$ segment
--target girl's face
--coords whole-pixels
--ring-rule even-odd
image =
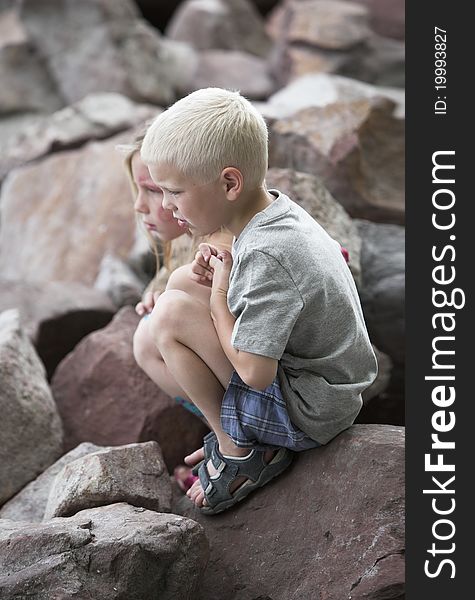
[[[162,205],[163,199],[163,193],[160,187],[155,184],[151,178],[147,167],[142,161],[138,151],[133,155],[131,163],[132,171],[132,176],[138,191],[134,205],[134,209],[139,215],[144,225],[149,231],[153,237],[157,237],[162,241],[172,240],[181,235],[186,231],[186,227],[180,227],[171,210],[164,209]]]

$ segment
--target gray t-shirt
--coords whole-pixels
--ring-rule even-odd
[[[232,344],[236,349],[280,360],[278,373],[282,391],[292,423],[323,445],[353,423],[362,405],[361,392],[371,384],[377,374],[377,363],[368,335],[355,283],[337,242],[301,207],[277,190],[267,190],[277,198],[266,209],[254,215],[233,244],[233,264],[228,295],[228,305],[236,320],[232,335]]]

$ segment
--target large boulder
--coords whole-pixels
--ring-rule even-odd
[[[42,522],[50,490],[56,477],[66,465],[78,458],[99,450],[104,449],[92,443],[84,442],[69,452],[65,454],[29,483],[0,508],[0,519],[8,519],[16,521]]]
[[[354,600],[401,600],[404,596],[404,555],[405,551],[404,508],[404,428],[380,425],[355,425],[325,446],[297,454],[291,467],[274,481],[251,495],[235,507],[215,516],[206,516],[200,513],[185,496],[180,499],[174,510],[203,524],[211,545],[210,563],[203,580],[202,597],[208,600],[263,598],[275,600],[293,600],[320,598],[335,600],[350,598]]]
[[[160,389],[137,365],[133,355],[132,343],[134,332],[140,319],[131,307],[124,307],[105,329],[95,332],[83,339],[69,355],[59,364],[52,381],[52,391],[64,424],[65,440],[65,450],[69,450],[81,442],[88,441],[101,445],[112,446],[154,440],[160,444],[167,467],[171,473],[175,466],[182,463],[185,455],[201,447],[203,435],[208,431],[205,425],[196,417],[177,403]]]
[[[383,36],[391,37],[400,40],[404,40],[405,36],[405,0],[350,0],[366,6],[370,13],[370,23],[373,30]]]
[[[124,259],[134,243],[135,225],[132,194],[122,163],[122,157],[116,150],[116,144],[130,142],[132,133],[125,133],[103,141],[90,143],[78,150],[56,153],[36,163],[19,168],[9,173],[2,186],[0,201],[0,274],[6,277],[30,281],[52,281],[80,282],[92,287],[104,255],[109,251]]]
[[[192,87],[190,91],[197,89],[209,87],[219,87],[227,89],[236,89],[247,98],[254,99],[264,99],[271,95],[275,88],[275,83],[270,74],[267,62],[263,59],[249,53],[236,50],[208,50],[200,53],[196,70],[191,81]]]
[[[92,288],[76,283],[51,282],[33,283],[0,278],[0,311],[12,308],[18,308],[23,328],[33,344],[46,369],[48,379],[50,379],[57,365],[74,347],[81,339],[91,332],[106,326],[115,312],[115,307],[105,294]]]
[[[237,50],[261,56],[267,56],[272,43],[265,32],[263,19],[249,0],[186,0],[178,7],[166,29],[166,35],[171,39],[189,43],[198,50],[220,49]]]
[[[299,77],[269,97],[266,102],[258,102],[254,103],[261,113],[268,121],[272,121],[290,116],[305,108],[314,107],[321,107],[336,103],[340,103],[381,96],[389,99],[395,102],[394,116],[401,118],[405,116],[405,95],[402,89],[375,86],[353,79],[337,75],[318,73],[314,73]]]
[[[14,135],[9,136],[3,148],[0,164],[0,180],[10,171],[23,164],[40,158],[53,151],[76,148],[90,140],[106,138],[141,124],[157,115],[160,111],[158,108],[143,104],[137,104],[124,96],[116,93],[104,93],[100,94],[91,94],[79,101],[50,115],[38,116],[36,121],[19,128]]]
[[[45,370],[32,345],[21,326],[18,310],[8,310],[0,313],[0,404],[2,415],[0,422],[0,506],[55,461],[61,455],[63,437],[62,424],[46,379]]]
[[[403,365],[405,361],[405,228],[400,226],[373,223],[357,219],[356,223],[362,240],[361,262],[362,266],[362,284],[360,292],[362,304],[369,332],[374,343],[384,352],[390,356],[395,363]]]
[[[359,284],[360,274],[360,254],[361,242],[356,228],[351,219],[343,208],[332,196],[320,179],[309,174],[287,169],[270,168],[267,173],[266,182],[269,189],[276,188],[288,195],[294,201],[301,206],[313,217],[317,220],[332,237],[348,250],[350,258],[349,265],[355,279]]]
[[[271,167],[285,167],[318,175],[337,201],[341,203],[351,216],[370,220],[402,224],[405,217],[405,169],[405,135],[404,122],[394,116],[394,102],[378,97],[344,102],[337,102],[326,106],[305,108],[291,116],[275,121],[270,127],[269,161]]]
[[[81,3],[61,0],[49,0],[46,4],[31,0],[19,2],[18,10],[19,18],[38,54],[44,58],[49,72],[66,104],[72,103],[91,93],[107,91],[120,93],[136,100],[161,105],[167,105],[177,99],[186,84],[194,58],[194,53],[190,47],[163,38],[160,33],[141,19],[135,3],[131,0],[88,0]]]
[[[124,502],[159,512],[169,512],[171,505],[171,492],[170,479],[165,466],[160,448],[157,443],[152,441],[140,444],[132,444],[101,449],[83,456],[65,465],[61,472],[57,475],[51,488],[43,520],[45,521],[58,516],[71,516],[82,510],[119,502]]]
[[[16,11],[12,10],[3,10],[0,14],[0,79],[2,83],[0,87],[0,116],[21,112],[51,112],[62,106],[63,102],[54,82],[41,56],[34,52],[34,48],[26,30],[23,26]]]
[[[380,85],[404,85],[404,43],[396,40],[385,38],[372,31],[370,25],[370,13],[367,7],[362,4],[343,0],[286,0],[278,5],[268,20],[267,29],[275,43],[271,58],[272,70],[279,82],[283,84],[297,77],[311,72],[338,73]]]
[[[152,598],[163,600],[190,600],[195,599],[202,573],[208,560],[208,543],[202,528],[198,523],[180,516],[155,512],[123,503],[119,503],[82,511],[70,518],[58,517],[41,524],[0,519],[0,597],[5,600],[33,597],[38,600],[50,600],[54,598],[93,598],[97,600],[141,600]]]

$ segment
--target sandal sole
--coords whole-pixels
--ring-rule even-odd
[[[263,470],[255,483],[250,480],[243,483],[236,491],[232,498],[221,503],[213,507],[198,507],[203,514],[210,515],[218,514],[231,507],[248,496],[253,491],[263,486],[282,473],[285,469],[289,467],[292,461],[293,454],[285,448],[281,448]],[[280,465],[279,470],[270,469],[268,467]],[[281,457],[283,453],[284,458]]]

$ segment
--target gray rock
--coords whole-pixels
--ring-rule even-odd
[[[355,220],[362,240],[361,264],[362,268],[362,286],[360,291],[365,317],[371,337],[376,346],[389,355],[396,364],[403,364],[405,360],[405,230],[402,226],[378,224],[360,220]]]
[[[106,138],[119,132],[138,126],[157,115],[160,111],[155,107],[143,104],[137,104],[127,98],[116,93],[103,93],[101,94],[91,94],[79,101],[48,116],[38,116],[34,122],[28,122],[22,127],[18,127],[15,135],[10,135],[3,146],[0,162],[0,179],[4,177],[9,171],[28,162],[39,159],[52,151],[78,147],[90,140]]]
[[[95,288],[107,294],[118,309],[127,305],[135,305],[141,298],[145,286],[140,279],[128,265],[126,262],[111,254],[106,254],[101,262],[98,275],[94,285]]]
[[[159,445],[154,440],[146,443],[125,445],[101,449],[83,456],[67,464],[57,475],[51,488],[43,520],[45,521],[58,516],[71,516],[82,510],[119,502],[124,502],[159,512],[169,512],[171,505],[171,489],[170,482]]]
[[[49,72],[42,58],[36,53],[27,33],[22,25],[17,12],[13,10],[7,10],[0,13],[0,80],[2,84],[0,88],[0,114],[4,114],[34,111],[39,112],[51,112],[63,105],[63,101]]]
[[[130,0],[91,0],[79,3],[60,0],[51,0],[45,5],[34,0],[24,0],[20,6],[20,19],[39,54],[44,57],[49,71],[66,103],[72,103],[91,93],[104,91],[120,93],[136,100],[167,106],[177,98],[189,72],[191,49],[169,43],[153,28],[141,19],[135,3]]]
[[[16,521],[42,522],[50,490],[58,473],[62,470],[65,465],[83,456],[102,449],[104,449],[94,444],[88,442],[84,442],[63,456],[49,467],[34,480],[29,483],[7,502],[3,506],[0,510],[0,519],[8,519]]]
[[[266,56],[270,49],[271,43],[264,29],[264,21],[255,8],[248,0],[185,0],[174,13],[166,29],[166,34],[169,38],[189,43],[198,50],[220,49],[237,50],[261,56]]]
[[[193,90],[208,87],[219,87],[227,89],[237,89],[246,97],[252,99],[265,99],[275,90],[275,83],[270,74],[268,66],[265,60],[249,53],[231,50],[208,50],[200,53],[196,71],[191,81]]]
[[[15,522],[5,519],[0,520],[0,595],[3,600],[12,600],[28,596],[41,600],[56,598],[93,598],[97,600],[141,600],[158,597],[162,600],[190,600],[196,597],[200,580],[208,559],[208,543],[202,527],[194,521],[175,515],[158,513],[123,503],[85,510],[70,518],[58,517],[42,524]]]
[[[10,498],[24,486],[47,468],[61,455],[63,438],[62,424],[45,376],[45,370],[34,349],[21,326],[18,310],[8,310],[0,313],[0,404],[2,415],[0,422],[0,505]]]
[[[321,448],[297,453],[290,468],[272,482],[253,493],[245,500],[220,515],[209,517],[200,513],[186,496],[182,496],[173,510],[202,524],[211,543],[210,563],[203,580],[202,595],[206,600],[271,598],[275,600],[295,600],[323,598],[330,600],[400,599],[404,597],[405,514],[404,509],[404,445],[405,435],[404,428],[385,425],[355,425]]]
[[[385,97],[395,102],[394,116],[404,119],[405,111],[405,95],[403,90],[396,88],[379,87],[349,78],[337,75],[318,73],[313,73],[297,78],[268,98],[267,102],[254,103],[266,119],[279,119],[290,116],[303,109],[311,107],[323,107],[330,104],[346,102],[379,96]]]
[[[359,283],[361,270],[360,265],[360,254],[361,242],[356,228],[349,216],[339,203],[335,200],[320,179],[309,174],[287,169],[270,168],[265,181],[269,189],[274,187],[289,195],[291,199],[300,205],[318,221],[327,231],[331,236],[349,251],[350,260],[349,265],[356,282]]]
[[[75,346],[81,339],[94,330],[104,327],[111,319],[115,311],[115,307],[105,294],[90,287],[77,283],[52,282],[34,283],[0,278],[0,311],[12,308],[19,309],[22,324],[44,365],[49,379],[58,364]]]

